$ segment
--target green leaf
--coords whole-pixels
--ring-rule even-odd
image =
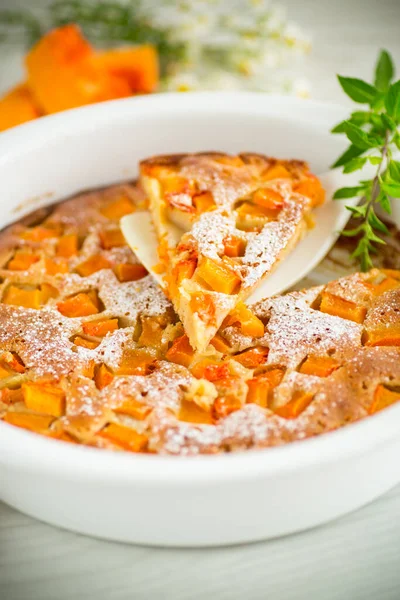
[[[346,127],[346,125],[348,121],[347,120],[339,123],[334,127],[331,129],[331,133],[335,134],[344,133],[345,133]]]
[[[393,140],[393,142],[400,151],[400,134],[398,132],[394,135]]]
[[[389,116],[393,118],[396,123],[400,123],[400,80],[390,86],[385,97],[385,105]]]
[[[346,229],[341,232],[341,235],[345,237],[353,237],[357,236],[360,232],[364,230],[364,224],[361,224],[361,225],[353,229]]]
[[[391,160],[388,167],[388,171],[392,182],[399,183],[400,185],[400,162],[393,160]]]
[[[357,147],[353,145],[350,145],[348,149],[342,154],[332,166],[331,168],[334,168],[339,167],[344,165],[352,159],[358,156],[364,152],[364,151]]]
[[[378,91],[375,87],[367,83],[360,79],[355,78],[343,77],[339,75],[338,80],[346,94],[353,100],[358,103],[367,104],[371,104],[377,95]]]
[[[347,199],[352,198],[358,196],[363,192],[365,188],[362,186],[358,186],[356,187],[344,187],[339,189],[334,193],[333,198],[334,200],[343,199]]]
[[[378,198],[378,202],[383,210],[388,214],[391,215],[392,213],[392,209],[390,200],[386,194],[384,194],[381,190],[381,192]]]
[[[387,183],[383,180],[380,177],[380,184],[382,189],[390,196],[394,198],[400,198],[400,184],[391,184]]]
[[[394,67],[392,59],[389,53],[385,50],[381,50],[376,66],[375,71],[375,85],[378,90],[385,92],[388,88],[391,81],[394,75]]]
[[[364,219],[366,215],[367,205],[368,204],[363,204],[365,205],[355,205],[357,206],[346,205],[346,209],[348,210],[357,217],[359,218],[363,217]]]
[[[356,125],[360,125],[359,126],[367,124],[371,122],[371,113],[368,111],[354,111],[351,115],[351,116],[349,120],[350,121]]]
[[[379,157],[372,156],[368,157],[369,162],[373,165],[378,165],[382,162],[382,158],[380,157]]]
[[[346,125],[345,133],[350,141],[357,147],[364,150],[377,147],[380,145],[380,141],[377,139],[368,135],[368,134],[359,127],[348,121]]]
[[[371,206],[368,216],[368,222],[371,226],[372,228],[377,230],[388,235],[389,231],[385,224],[379,219],[375,213],[375,212]]]
[[[367,157],[359,157],[351,160],[349,162],[344,165],[343,172],[346,173],[350,173],[358,170],[362,168],[365,164],[367,160]]]
[[[382,123],[384,126],[386,130],[393,131],[396,129],[396,124],[394,120],[388,115],[385,113],[381,113],[380,118],[381,116]]]
[[[365,225],[365,233],[367,237],[369,242],[374,242],[382,245],[386,244],[386,242],[377,236],[373,230],[369,222]]]

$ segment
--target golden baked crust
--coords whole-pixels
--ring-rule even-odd
[[[149,197],[150,207],[159,238],[159,253],[165,268],[168,292],[193,347],[200,351],[204,350],[228,313],[239,301],[243,301],[271,272],[304,234],[309,223],[308,216],[313,206],[323,203],[324,194],[318,179],[310,173],[306,162],[280,160],[257,154],[242,154],[235,156],[214,152],[154,157],[141,162],[141,182]],[[208,311],[203,310],[206,303]]]
[[[169,301],[141,267],[118,233],[118,221],[122,213],[142,207],[144,194],[133,184],[86,193],[21,221],[0,234],[0,418],[9,423],[60,440],[116,450],[180,455],[221,452],[274,446],[328,432],[375,413],[400,399],[400,271],[374,270],[366,274],[354,274],[323,286],[268,299],[249,307],[240,304],[230,313],[204,355],[192,350]]]

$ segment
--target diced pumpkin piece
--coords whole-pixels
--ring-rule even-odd
[[[241,167],[245,164],[244,163],[241,157],[237,155],[223,155],[216,157],[212,160],[214,160],[218,163],[228,166],[233,167]]]
[[[75,439],[68,433],[64,431],[50,431],[46,433],[46,437],[48,437],[56,440],[74,444],[78,443],[76,439]]]
[[[1,362],[13,371],[21,374],[25,373],[25,366],[21,358],[14,352],[6,352],[1,358]]]
[[[126,81],[130,88],[132,93],[147,93],[154,92],[157,87],[159,79],[159,74],[158,57],[156,48],[150,45],[143,45],[141,46],[112,49],[96,53],[92,60],[94,65],[98,68]]]
[[[56,256],[63,258],[68,259],[74,256],[78,253],[78,238],[77,234],[70,233],[72,234],[67,234],[61,237],[57,244],[56,251]]]
[[[230,294],[237,293],[240,287],[241,281],[240,277],[228,267],[222,263],[217,263],[211,259],[205,257],[197,268],[196,271],[196,275],[204,280],[211,288],[214,291],[226,294]]]
[[[262,347],[255,347],[235,355],[232,358],[247,368],[252,369],[256,368],[265,363],[268,357],[269,349]]]
[[[367,311],[366,307],[360,306],[352,302],[339,297],[328,292],[322,292],[321,298],[320,311],[331,315],[340,317],[344,319],[353,321],[357,323],[363,323]]]
[[[119,220],[124,216],[131,213],[136,209],[132,201],[126,196],[122,196],[110,202],[106,205],[100,209],[101,214],[105,217],[111,220]]]
[[[78,294],[58,303],[57,306],[58,310],[65,316],[71,318],[88,316],[99,313],[99,309],[94,298],[89,295],[89,293],[78,293]]]
[[[143,317],[141,321],[142,329],[138,342],[140,345],[147,346],[159,347],[161,344],[161,340],[165,326],[160,320],[155,317]]]
[[[13,88],[0,99],[0,132],[12,127],[16,126],[34,119],[35,119],[41,115],[26,84],[22,84]]]
[[[3,303],[11,305],[34,309],[39,309],[41,304],[41,292],[39,288],[35,289],[25,289],[12,285],[10,285],[6,290],[2,301]]]
[[[46,431],[50,426],[54,419],[55,418],[51,416],[35,414],[19,412],[8,412],[3,418],[4,421],[12,425],[35,432],[42,433]]]
[[[174,340],[173,344],[169,349],[166,354],[166,359],[174,363],[187,367],[191,364],[194,355],[194,351],[191,346],[188,338],[186,335],[182,335]]]
[[[209,324],[213,323],[215,318],[215,307],[212,296],[209,294],[201,292],[196,292],[192,294],[190,301],[190,308],[193,313],[197,313],[199,317],[204,323]]]
[[[40,287],[40,304],[43,305],[47,303],[51,298],[56,298],[58,295],[58,290],[49,284],[47,283],[43,283]]]
[[[228,396],[219,397],[214,401],[212,409],[212,413],[214,418],[218,420],[226,417],[230,414],[242,408],[241,401],[236,397],[232,395],[226,395]]]
[[[364,344],[367,346],[400,346],[400,328],[388,327],[379,329],[368,331],[364,334]]]
[[[239,217],[245,224],[247,217],[254,217],[261,222],[266,222],[270,218],[275,218],[278,212],[274,209],[268,209],[258,204],[257,205],[247,201],[244,201],[236,210]]]
[[[48,239],[51,239],[59,236],[60,230],[57,228],[42,226],[39,225],[34,227],[27,229],[20,234],[20,237],[26,240],[39,243]]]
[[[245,252],[246,246],[246,241],[243,239],[232,235],[228,235],[223,241],[224,247],[224,254],[229,257],[233,258],[243,256]]]
[[[152,408],[138,401],[133,398],[127,398],[120,406],[113,408],[116,413],[124,414],[138,420],[144,420],[149,413],[151,412]]]
[[[112,382],[114,378],[114,376],[104,363],[95,367],[94,375],[94,379],[97,389],[101,390]]]
[[[189,400],[182,400],[178,416],[178,419],[181,421],[198,424],[205,424],[209,425],[213,424],[212,416],[210,411],[203,408],[199,406],[194,402]]]
[[[99,343],[98,341],[94,341],[86,339],[80,336],[76,336],[73,341],[73,343],[77,346],[83,347],[87,349],[94,349],[98,347]]]
[[[227,363],[216,362],[215,360],[206,358],[196,363],[191,369],[191,372],[193,376],[199,379],[206,379],[212,382],[229,379],[231,377],[230,373],[229,364]]]
[[[131,95],[131,89],[127,81],[99,68],[89,60],[95,55],[89,44],[83,37],[79,28],[72,24],[57,28],[44,35],[28,53],[25,62],[28,74],[29,87],[34,97],[35,101],[44,113],[48,114],[96,102],[124,97]]]
[[[7,388],[3,388],[5,389],[0,390],[0,401],[10,406],[19,402],[23,402],[23,396],[21,388],[13,389]]]
[[[66,262],[67,261],[58,261],[47,258],[45,260],[45,266],[47,274],[54,276],[60,274],[64,274],[68,272],[68,266]]]
[[[2,379],[9,378],[11,374],[9,370],[5,368],[0,364],[0,379]],[[1,397],[0,395],[0,399],[1,401]]]
[[[32,265],[36,263],[40,260],[40,256],[31,253],[23,252],[17,252],[14,256],[9,262],[7,268],[14,271],[24,271],[29,269]]]
[[[221,335],[217,334],[216,334],[210,343],[216,350],[224,354],[225,354],[229,353],[231,349],[229,345],[226,340],[223,339]]]
[[[198,213],[201,214],[208,211],[212,210],[216,208],[216,204],[213,197],[212,193],[208,191],[200,192],[201,193],[194,194],[193,199],[194,204]]]
[[[268,400],[270,388],[269,381],[261,377],[257,377],[247,381],[248,391],[246,399],[246,403],[253,403],[258,405],[264,408],[268,408]]]
[[[114,247],[120,247],[126,245],[126,241],[120,229],[107,229],[99,232],[100,241],[103,249],[110,249]]]
[[[312,356],[308,356],[306,360],[302,364],[298,372],[305,374],[320,377],[327,377],[339,368],[340,364],[334,359],[330,357]]]
[[[314,175],[308,174],[306,179],[297,184],[294,189],[297,193],[305,196],[311,200],[312,206],[318,206],[324,203],[325,197],[325,192],[319,179]]]
[[[195,186],[193,181],[181,176],[175,175],[170,175],[162,179],[161,182],[165,198],[169,200],[173,199],[173,196],[184,194],[185,195],[192,195],[195,191]]]
[[[400,270],[394,269],[381,269],[381,272],[384,274],[388,277],[400,280]]]
[[[387,277],[380,282],[381,283],[375,284],[367,282],[364,283],[369,290],[371,290],[374,296],[378,296],[386,292],[400,287],[400,281],[391,277]]]
[[[276,414],[287,419],[293,419],[298,417],[309,405],[313,399],[313,394],[300,391],[296,391],[293,395],[292,399],[284,405],[278,407],[275,411]]]
[[[61,417],[65,411],[65,394],[62,389],[51,383],[45,382],[30,382],[22,384],[22,391],[25,404],[29,409],[37,412],[56,417]]]
[[[286,179],[291,178],[291,174],[290,173],[283,165],[277,164],[267,169],[263,174],[263,178],[266,182],[267,181],[275,179]]]
[[[400,401],[400,392],[387,389],[384,385],[378,385],[375,391],[373,400],[369,408],[369,414],[373,414],[388,407],[397,402]]]
[[[275,211],[281,210],[284,204],[284,199],[282,195],[278,192],[271,188],[265,187],[267,188],[260,188],[254,192],[252,198],[253,202],[263,208],[268,209]]]
[[[88,277],[94,273],[99,271],[103,269],[110,269],[112,265],[107,259],[100,255],[94,255],[78,265],[75,270],[82,277]]]
[[[196,269],[197,263],[197,258],[191,258],[189,259],[181,260],[178,264],[174,266],[173,271],[173,277],[178,286],[182,283],[183,280],[192,278]]]
[[[110,333],[118,329],[118,319],[106,319],[108,320],[93,321],[87,322],[82,325],[83,332],[87,335],[95,337],[104,337],[108,333]]]
[[[240,328],[243,335],[254,337],[263,337],[265,329],[263,322],[242,302],[239,302],[224,321],[224,326],[235,325],[239,325]]]
[[[153,355],[151,355],[147,349],[138,349],[132,350],[128,349],[124,354],[117,370],[117,375],[143,375],[147,374],[148,368],[155,360]]]
[[[111,423],[105,427],[98,435],[108,440],[126,450],[134,452],[141,452],[145,450],[148,442],[147,437],[143,434],[141,434],[128,427],[114,423]]]
[[[139,280],[146,276],[148,273],[144,266],[139,264],[134,264],[122,263],[115,266],[115,272],[117,277],[120,282],[126,282]]]

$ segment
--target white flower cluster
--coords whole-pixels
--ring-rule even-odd
[[[307,95],[308,84],[299,77],[299,62],[310,49],[310,41],[297,26],[287,21],[285,9],[267,0],[142,0],[139,10],[149,25],[164,32],[171,43],[176,43],[181,47],[180,58],[170,65],[163,83],[164,90],[177,90],[244,89]]]

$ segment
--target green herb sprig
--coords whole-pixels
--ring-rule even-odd
[[[362,270],[367,270],[373,266],[371,255],[377,252],[377,245],[386,243],[379,234],[389,234],[387,227],[377,215],[375,209],[379,205],[387,214],[391,214],[391,198],[400,198],[400,162],[393,159],[393,153],[396,148],[400,149],[400,80],[393,82],[395,71],[391,55],[385,50],[381,50],[375,69],[374,85],[360,79],[338,76],[339,83],[346,94],[354,101],[369,106],[366,110],[352,112],[349,118],[336,125],[332,131],[335,134],[345,134],[350,143],[346,151],[338,158],[332,167],[343,167],[344,174],[361,170],[367,162],[376,166],[375,176],[369,180],[361,180],[357,186],[340,188],[334,193],[334,199],[339,200],[360,197],[359,205],[346,207],[359,222],[355,228],[343,231],[342,235],[360,238],[352,257],[358,259]]]

